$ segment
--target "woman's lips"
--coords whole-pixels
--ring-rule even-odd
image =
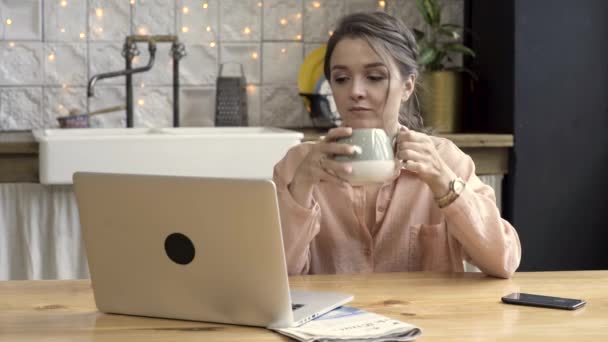
[[[349,108],[349,111],[354,112],[361,112],[370,111],[370,109],[365,107],[353,107]]]

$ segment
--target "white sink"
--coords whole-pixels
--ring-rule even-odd
[[[289,148],[299,143],[303,137],[302,133],[282,129],[265,127],[186,127],[182,128],[58,129],[45,129],[32,131],[39,144],[39,166],[40,184],[71,184],[73,172],[80,171],[218,177],[251,178],[272,178],[273,166],[282,158]]]

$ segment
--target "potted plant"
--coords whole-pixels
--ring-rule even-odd
[[[458,54],[475,57],[475,52],[460,42],[462,27],[458,25],[442,22],[441,13],[441,6],[437,0],[416,0],[418,9],[426,25],[423,31],[413,29],[419,48],[419,55],[418,62],[421,67],[421,80],[422,88],[419,95],[421,113],[426,126],[430,126],[438,132],[457,132],[461,126],[463,92],[462,91],[463,75],[464,71],[475,77],[473,73],[467,68],[455,66],[448,66],[454,54]]]

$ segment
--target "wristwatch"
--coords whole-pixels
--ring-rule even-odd
[[[459,197],[459,196],[464,190],[466,186],[466,182],[459,177],[458,177],[449,182],[449,192],[445,195],[441,197],[435,199],[439,207],[442,208],[446,207]]]

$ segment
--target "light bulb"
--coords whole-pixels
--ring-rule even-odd
[[[7,20],[6,18],[6,23],[7,25],[11,25],[12,23],[12,21],[9,17]]]
[[[249,27],[245,27],[243,31],[243,33],[247,35],[251,33],[251,29]]]
[[[208,5],[209,7],[208,3],[203,3],[202,8],[204,9],[208,9]]]
[[[182,32],[185,33],[189,32],[189,28],[184,26],[184,27],[181,28]]]
[[[103,15],[103,9],[101,8],[97,8],[95,11],[97,17],[102,17]]]
[[[60,4],[62,7],[66,7],[67,6],[67,2],[66,0],[62,0],[60,3]]]
[[[215,47],[216,45],[216,43],[214,42],[210,42],[209,45],[211,47]]]
[[[280,20],[280,24],[284,26],[287,25],[288,21],[284,18]]]
[[[317,1],[313,2],[313,7],[315,8],[319,8],[321,7],[321,3]]]
[[[189,12],[189,8],[187,7],[183,7],[183,10],[182,10],[184,14],[190,13]]]
[[[211,32],[211,27],[209,26],[207,26],[206,29],[207,32]]]
[[[281,53],[286,53],[287,49],[286,48],[282,48],[281,51]]]
[[[378,3],[380,7],[384,8],[386,5],[385,1],[379,1]]]
[[[143,106],[145,103],[144,99],[139,99],[138,101],[138,105]]]
[[[251,58],[254,59],[254,60],[258,58],[258,53],[256,52],[252,52],[251,54]]]
[[[86,36],[84,32],[81,32],[79,35],[79,37],[82,39],[86,37],[84,36]]]
[[[50,61],[54,61],[55,59],[55,55],[54,53],[50,53],[48,56],[48,60]]]

